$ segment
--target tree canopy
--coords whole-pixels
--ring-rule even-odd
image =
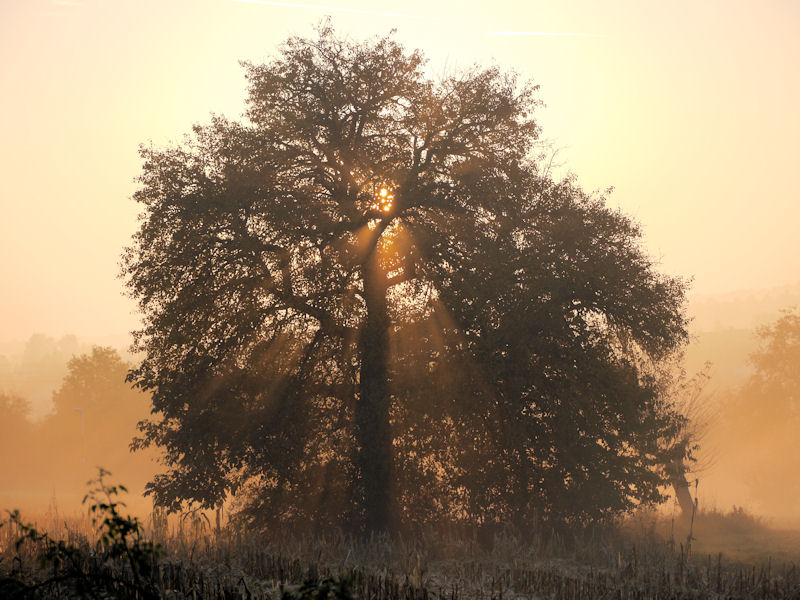
[[[606,205],[603,195],[585,193],[570,179],[555,181],[539,163],[536,88],[495,67],[472,69],[436,80],[428,77],[421,52],[408,52],[390,37],[360,42],[341,39],[325,24],[314,38],[291,37],[271,62],[245,65],[249,91],[246,116],[241,122],[215,116],[181,146],[142,149],[144,165],[135,199],[143,205],[142,225],[123,258],[123,275],[145,318],[134,345],[145,358],[130,374],[131,382],[152,394],[153,414],[134,446],[163,445],[168,469],[149,485],[158,502],[175,509],[185,500],[212,507],[233,493],[244,499],[244,513],[255,521],[391,529],[404,523],[455,520],[483,522],[597,518],[660,499],[668,464],[685,450],[669,442],[683,421],[661,396],[660,364],[685,343],[684,282],[659,274],[642,249],[638,225]]]

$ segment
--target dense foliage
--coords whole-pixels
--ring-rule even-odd
[[[359,43],[340,39],[324,25],[316,38],[291,38],[270,63],[245,66],[250,87],[245,121],[216,117],[182,146],[143,149],[144,167],[136,199],[143,207],[141,227],[124,257],[123,274],[146,319],[135,341],[144,358],[129,378],[153,397],[153,415],[134,446],[161,445],[166,451],[168,471],[154,479],[149,488],[158,502],[174,509],[187,500],[211,508],[233,493],[244,499],[244,513],[257,521],[319,526],[359,524],[373,531],[415,522],[466,520],[481,522],[597,518],[659,499],[667,477],[664,467],[686,451],[673,441],[683,420],[661,397],[660,364],[685,343],[684,282],[660,275],[639,246],[640,230],[628,217],[607,207],[602,196],[584,193],[572,180],[556,181],[538,165],[535,88],[496,68],[474,69],[438,80],[427,78],[423,57],[386,38]]]

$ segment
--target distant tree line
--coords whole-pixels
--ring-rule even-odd
[[[46,502],[54,495],[63,503],[65,495],[82,493],[86,482],[96,471],[96,466],[104,466],[132,486],[141,485],[154,473],[155,467],[150,460],[155,454],[132,455],[129,446],[138,422],[146,417],[149,411],[149,401],[145,395],[132,389],[125,379],[131,365],[123,361],[116,349],[95,346],[89,353],[74,356],[62,366],[66,373],[59,386],[52,394],[53,410],[41,418],[31,419],[29,400],[9,392],[0,392],[0,457],[0,498],[26,505],[31,502]]]

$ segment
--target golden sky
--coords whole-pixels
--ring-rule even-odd
[[[205,122],[212,111],[236,118],[243,107],[245,85],[239,60],[264,61],[290,33],[305,34],[327,13],[338,31],[358,38],[395,29],[398,40],[427,53],[433,73],[443,73],[478,62],[512,68],[541,85],[543,135],[558,149],[557,159],[589,189],[615,188],[611,201],[643,224],[647,248],[667,273],[694,277],[694,296],[796,284],[800,279],[800,3],[796,0],[749,2],[719,1],[663,2],[409,1],[394,3],[357,0],[286,2],[243,0],[0,0],[0,340],[23,339],[36,331],[58,336],[69,331],[88,341],[102,342],[136,327],[133,302],[123,297],[116,263],[135,226],[138,209],[130,199],[140,165],[137,148],[140,142],[179,140],[194,122]]]

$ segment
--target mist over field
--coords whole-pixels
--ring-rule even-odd
[[[126,372],[121,365],[112,373],[96,373],[109,381],[91,380],[78,387],[70,376],[69,360],[83,356],[85,370],[104,370],[108,367],[97,354],[92,365],[92,343],[68,334],[58,338],[36,333],[26,341],[4,342],[0,356],[0,389],[3,393],[5,418],[16,424],[2,440],[4,454],[18,458],[3,464],[0,504],[45,512],[53,503],[65,513],[78,513],[86,482],[94,475],[97,465],[106,467],[135,494],[143,492],[144,484],[158,471],[157,452],[130,454],[127,447],[136,433],[136,423],[148,417],[149,405],[143,394],[135,393],[124,380]],[[750,356],[760,347],[756,328],[776,322],[785,307],[800,306],[800,286],[706,297],[690,305],[692,340],[686,350],[682,366],[689,375],[706,374],[699,396],[708,409],[697,465],[688,478],[698,480],[699,508],[726,511],[739,506],[776,528],[800,527],[800,506],[796,500],[800,475],[789,458],[800,452],[793,429],[785,432],[785,415],[777,412],[771,421],[768,413],[756,427],[746,412],[760,407],[763,400],[744,388],[755,370]],[[131,365],[134,359],[121,339],[117,348],[108,347],[107,355]],[[131,504],[141,514],[149,514],[152,501],[144,499]],[[97,396],[96,405],[87,405],[83,433],[79,408],[87,404],[86,395]],[[673,499],[662,509],[674,512]]]

